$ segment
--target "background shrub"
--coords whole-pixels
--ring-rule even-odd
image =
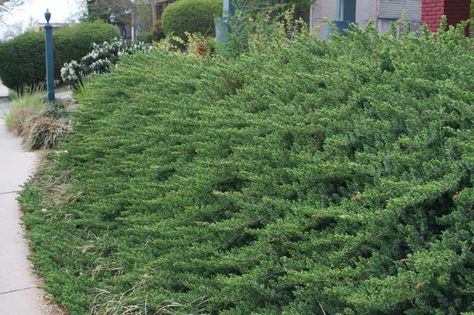
[[[0,44],[0,78],[6,86],[12,89],[19,89],[25,86],[37,84],[44,81],[46,76],[45,71],[44,32],[28,32],[8,41]],[[92,48],[92,43],[96,42],[100,43],[120,36],[118,29],[112,25],[98,21],[91,23],[83,23],[68,27],[54,30],[54,46],[55,78],[60,80],[60,70],[64,63],[75,59],[79,59],[88,53]]]
[[[137,37],[138,41],[141,42],[148,43],[152,43],[154,36],[153,32],[140,32]]]
[[[185,32],[207,34],[214,34],[215,32],[214,26],[215,18],[222,15],[222,1],[218,0],[179,0],[171,4],[166,7],[161,17],[161,23],[163,31],[167,35],[173,34],[180,37],[184,37]]]

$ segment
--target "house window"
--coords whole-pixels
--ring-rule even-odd
[[[356,0],[339,0],[338,3],[338,21],[355,22],[356,20]]]

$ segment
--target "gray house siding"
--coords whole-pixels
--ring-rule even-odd
[[[416,25],[420,23],[421,17],[421,0],[357,0],[356,7],[356,23],[360,26],[365,26],[370,21],[374,21],[377,27],[380,32],[386,32],[392,22],[400,18],[403,12],[406,11],[411,24]],[[319,33],[322,38],[328,36],[328,29],[325,25],[325,21],[335,21],[339,16],[338,12],[340,0],[317,0],[311,9],[310,20],[310,28]]]
[[[314,30],[318,30],[322,28],[325,28],[323,24],[328,21],[336,20],[338,14],[337,1],[335,0],[316,0],[316,3],[311,7],[310,16],[310,29]]]
[[[405,10],[408,14],[408,18],[411,20],[420,20],[421,12],[421,8],[420,1],[416,0],[380,0],[380,5],[379,18],[385,18],[398,19],[402,14]]]

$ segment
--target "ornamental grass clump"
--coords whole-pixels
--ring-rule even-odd
[[[57,147],[58,143],[66,137],[70,130],[69,122],[65,119],[57,120],[47,117],[40,116],[33,121],[31,126],[30,131],[25,139],[25,143],[30,150],[47,149],[53,149]]]
[[[32,118],[38,115],[46,108],[44,100],[45,95],[44,86],[40,84],[39,85],[26,87],[20,92],[13,92],[11,103],[11,107],[8,111],[4,113],[4,118],[7,129],[16,135],[21,136],[28,132]]]
[[[45,289],[72,314],[119,312],[158,314],[454,314],[474,311],[474,227],[474,44],[463,36],[463,27],[433,34],[426,32],[399,38],[393,33],[379,35],[372,26],[323,42],[303,32],[288,36],[281,26],[271,33],[249,35],[248,51],[232,59],[172,53],[161,50],[124,57],[117,69],[85,83],[76,96],[81,105],[74,117],[74,130],[57,153],[50,154],[34,179],[27,184],[20,198],[36,271],[45,279]]]
[[[23,138],[23,143],[28,150],[49,149],[55,149],[62,140],[64,140],[71,130],[70,118],[69,118],[71,103],[64,100],[57,100],[52,103],[47,103],[45,99],[46,95],[43,84],[38,86],[26,87],[20,92],[14,92],[12,96],[11,108],[3,114],[7,130]]]
[[[48,149],[56,149],[61,141],[65,139],[72,129],[70,118],[70,110],[66,107],[70,106],[66,100],[56,100],[55,102],[47,104],[46,108],[38,115],[31,118],[30,125],[28,131],[24,136],[23,142],[29,150]]]

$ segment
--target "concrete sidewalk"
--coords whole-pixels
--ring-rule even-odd
[[[7,132],[2,119],[0,117],[0,314],[17,315],[47,315],[42,298],[42,292],[37,288],[38,284],[31,272],[31,266],[27,258],[28,252],[28,247],[24,237],[21,222],[21,216],[16,199],[21,186],[32,172],[36,159],[35,153],[25,152],[21,146],[21,139],[13,136]],[[8,108],[5,100],[0,99],[0,109]]]
[[[0,81],[0,99],[6,97],[8,97],[9,93],[7,86],[6,88]]]

